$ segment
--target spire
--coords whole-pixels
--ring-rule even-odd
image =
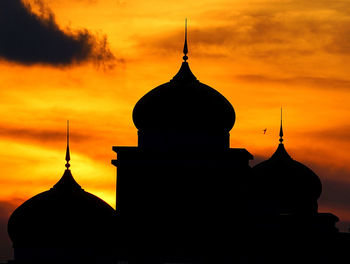
[[[188,51],[187,42],[187,17],[185,20],[185,39],[183,51],[184,55],[183,58],[185,62],[186,62],[188,58],[187,55]]]
[[[280,130],[279,135],[280,139],[279,140],[282,145],[283,139],[283,134],[282,119],[282,107],[281,109],[281,119]]]
[[[74,179],[69,168],[71,166],[69,163],[70,159],[69,140],[69,120],[67,120],[67,144],[66,155],[65,159],[67,163],[65,164],[66,170],[65,170],[63,175],[59,181],[54,185],[52,189],[62,191],[82,189],[81,187]]]
[[[67,162],[65,165],[66,168],[69,169],[70,165],[69,163],[70,159],[69,141],[69,120],[67,120],[67,144],[66,155],[65,159]]]
[[[188,64],[186,60],[188,59],[187,55],[188,51],[187,42],[187,19],[186,17],[185,24],[185,39],[183,51],[184,55],[183,57],[184,61],[181,66],[180,70],[178,72],[173,78],[171,81],[177,81],[186,82],[197,81],[197,79],[193,74],[190,69]]]

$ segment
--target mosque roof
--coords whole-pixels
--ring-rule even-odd
[[[266,193],[262,196],[271,200],[278,201],[281,210],[289,210],[294,211],[303,210],[303,208],[297,208],[300,206],[308,205],[310,202],[316,204],[317,200],[321,194],[322,190],[322,185],[318,176],[309,168],[303,164],[293,159],[287,152],[283,143],[283,134],[282,121],[281,119],[280,136],[280,143],[277,149],[269,159],[260,163],[253,167],[257,188],[259,188],[261,193]]]
[[[135,125],[139,130],[162,131],[166,130],[179,131],[187,130],[200,131],[224,131],[229,132],[232,128],[235,122],[235,113],[234,109],[228,100],[220,93],[207,85],[200,82],[191,71],[188,63],[187,32],[186,28],[183,61],[179,71],[170,81],[155,88],[142,97],[135,106],[133,112],[133,120]]]
[[[69,160],[70,162],[69,144],[67,144],[66,161],[66,169],[63,175],[57,183],[49,190],[38,194],[26,201],[15,210],[9,219],[8,228],[8,232],[10,237],[13,242],[14,247],[24,247],[28,246],[33,247],[41,246],[48,247],[79,247],[90,246],[94,243],[102,244],[107,241],[113,239],[116,213],[114,209],[101,199],[94,195],[83,190],[73,177],[70,168]]]

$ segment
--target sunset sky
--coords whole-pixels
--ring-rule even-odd
[[[184,19],[188,18],[189,63],[192,71],[200,81],[216,89],[230,101],[236,112],[236,122],[231,132],[231,147],[245,148],[256,157],[252,165],[271,156],[277,147],[281,106],[283,110],[285,147],[293,158],[307,165],[318,174],[323,183],[323,193],[319,202],[321,212],[332,212],[341,218],[340,229],[346,232],[350,219],[350,1],[300,0],[233,0],[170,1],[148,0],[15,0],[0,0],[0,164],[1,170],[0,187],[0,260],[11,258],[6,229],[8,217],[14,209],[27,199],[52,187],[63,174],[66,142],[66,120],[70,120],[71,142],[71,168],[73,176],[83,188],[115,206],[116,168],[110,164],[115,157],[112,146],[137,146],[137,131],[132,122],[132,111],[135,104],[146,92],[172,78],[181,66],[184,34]]]

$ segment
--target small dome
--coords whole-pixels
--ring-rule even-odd
[[[74,179],[69,169],[67,169],[62,177],[54,187],[49,190],[39,194],[26,201],[14,211],[9,220],[8,227],[8,232],[13,244],[14,248],[37,247],[89,247],[104,244],[113,239],[116,213],[114,209],[101,199],[83,190]]]
[[[266,206],[265,211],[273,211],[276,213],[293,213],[304,212],[317,213],[317,201],[321,194],[322,190],[322,185],[319,178],[311,169],[299,162],[292,159],[285,149],[282,138],[283,134],[281,127],[281,136],[280,143],[275,153],[267,160],[260,163],[253,167],[254,178],[258,199]]]
[[[133,111],[133,121],[138,130],[161,131],[190,131],[229,132],[232,128],[235,121],[235,112],[229,101],[222,95],[214,89],[198,81],[191,71],[187,62],[184,61],[179,71],[172,80],[155,88],[141,98],[137,103]]]

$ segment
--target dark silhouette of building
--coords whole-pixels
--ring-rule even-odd
[[[250,233],[251,239],[244,249],[246,253],[243,258],[249,263],[339,263],[348,258],[345,253],[350,241],[349,233],[340,233],[335,225],[339,221],[338,217],[330,213],[319,213],[317,201],[322,191],[322,185],[318,176],[310,169],[292,158],[287,152],[283,143],[282,114],[281,111],[280,143],[276,151],[269,159],[258,164],[252,168],[253,175],[249,184],[252,188],[251,193],[250,215],[253,220],[250,224],[255,229]],[[246,234],[241,234],[245,238]]]
[[[304,165],[292,159],[285,149],[283,141],[282,114],[281,112],[280,143],[275,153],[267,160],[253,167],[254,177],[254,184],[257,188],[254,193],[260,198],[256,199],[259,203],[256,212],[264,214],[285,214],[297,214],[312,215],[317,213],[318,208],[317,201],[321,194],[322,190],[322,185],[320,179],[314,172]]]
[[[170,81],[153,89],[138,101],[133,111],[133,120],[138,132],[138,147],[113,147],[118,159],[111,161],[117,168],[117,213],[101,200],[83,191],[73,178],[69,169],[69,150],[67,150],[67,169],[62,178],[51,190],[35,196],[16,209],[9,221],[9,233],[14,245],[16,262],[37,260],[42,261],[53,260],[64,263],[77,261],[99,263],[117,263],[121,261],[136,263],[338,263],[346,256],[350,239],[348,233],[340,233],[335,226],[338,218],[331,213],[318,213],[317,200],[321,194],[322,186],[318,176],[304,165],[292,159],[285,149],[283,142],[282,120],[281,118],[280,144],[271,158],[251,168],[248,163],[254,157],[244,148],[229,148],[229,133],[235,122],[235,111],[225,97],[212,88],[198,81],[190,69],[188,62],[187,33],[186,28],[183,61],[179,71]]]
[[[236,217],[232,212],[242,205],[240,189],[233,190],[250,171],[249,162],[253,157],[247,150],[229,148],[229,132],[235,123],[235,111],[226,98],[212,88],[198,81],[191,71],[187,61],[187,38],[185,34],[184,57],[180,70],[170,81],[153,89],[138,101],[133,111],[133,121],[138,130],[138,147],[113,147],[119,158],[112,163],[117,166],[117,211],[123,222],[128,222],[130,235],[136,239],[136,251],[130,253],[132,258],[142,252],[141,257],[150,258],[162,253],[167,261],[181,261],[195,259],[204,253],[210,255],[220,249],[220,254],[229,254],[230,241],[234,233]],[[214,242],[222,239],[225,238],[225,244]],[[217,244],[218,248],[212,250]]]
[[[49,190],[39,194],[26,201],[14,211],[9,220],[8,227],[8,232],[13,244],[15,261],[19,263],[97,263],[111,259],[114,253],[115,241],[116,214],[114,209],[102,200],[94,195],[83,190],[81,187],[74,179],[69,168],[70,154],[67,136],[66,169],[60,180]]]

